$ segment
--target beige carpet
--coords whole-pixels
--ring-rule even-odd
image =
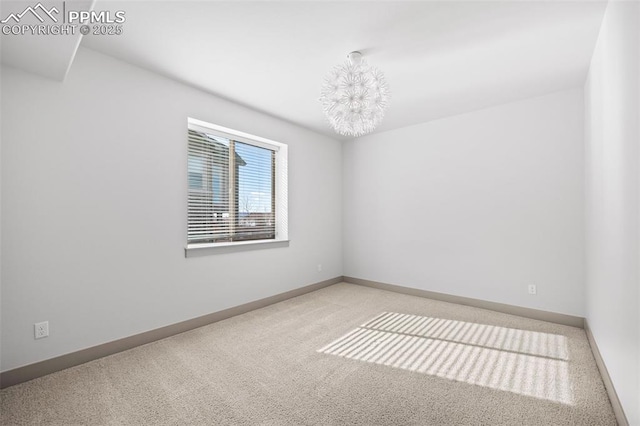
[[[0,391],[2,425],[38,424],[57,425],[215,425],[219,424],[312,425],[615,425],[615,418],[583,330],[483,310],[347,284],[339,284],[293,299]]]

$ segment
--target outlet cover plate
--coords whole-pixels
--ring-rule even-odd
[[[34,326],[34,335],[35,339],[39,339],[47,337],[49,334],[49,326],[48,321],[44,321],[44,322],[35,323]]]

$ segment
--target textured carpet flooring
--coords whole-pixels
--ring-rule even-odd
[[[339,284],[306,295],[0,391],[2,425],[38,424],[57,425],[216,425],[220,424],[299,425],[611,425],[617,424],[583,330],[478,309],[346,284]]]

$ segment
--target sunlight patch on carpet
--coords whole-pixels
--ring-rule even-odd
[[[568,351],[566,336],[468,322],[388,312],[384,312],[322,348],[318,352],[402,369],[518,394],[573,405],[573,397],[569,380]]]

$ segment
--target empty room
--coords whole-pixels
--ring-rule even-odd
[[[0,425],[640,425],[640,1],[201,1],[3,0],[0,4]]]

